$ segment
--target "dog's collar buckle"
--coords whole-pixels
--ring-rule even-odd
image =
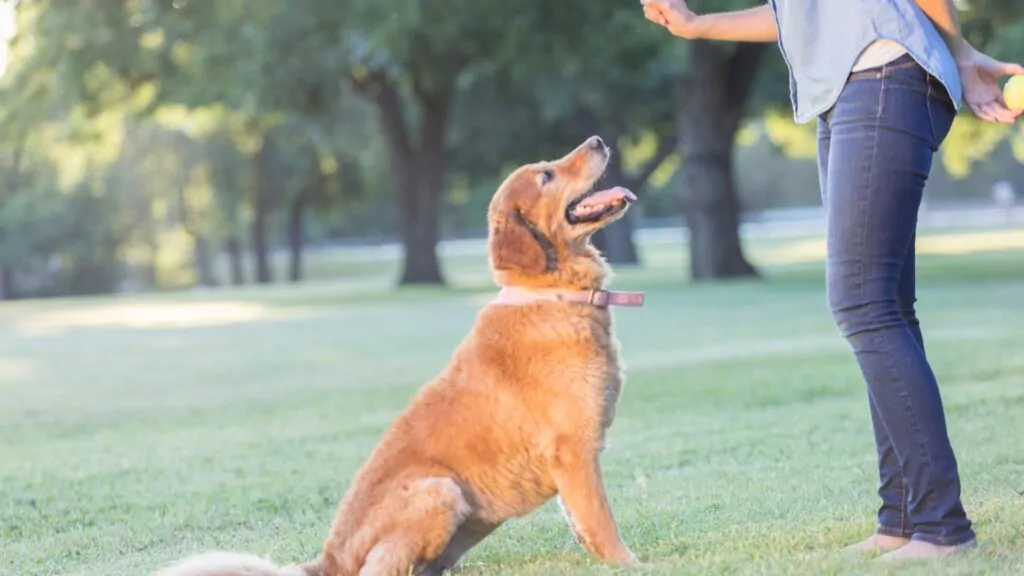
[[[591,290],[588,299],[588,304],[592,305],[599,308],[607,308],[611,306],[638,307],[642,307],[645,299],[644,293],[640,292],[628,292],[597,290]]]

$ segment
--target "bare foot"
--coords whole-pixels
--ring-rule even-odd
[[[977,541],[973,539],[965,543],[952,546],[942,546],[920,541],[913,541],[903,547],[883,555],[878,559],[887,561],[898,560],[935,559],[967,551],[977,547]]]
[[[871,553],[890,552],[901,548],[911,543],[911,539],[875,533],[857,544],[844,548],[844,552],[871,554]]]

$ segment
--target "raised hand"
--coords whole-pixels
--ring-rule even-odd
[[[684,0],[641,0],[645,18],[664,27],[674,35],[689,39],[695,37],[695,24],[698,16],[689,9]]]

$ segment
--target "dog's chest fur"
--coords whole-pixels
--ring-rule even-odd
[[[505,326],[513,330],[487,342],[485,354],[489,356],[500,355],[506,360],[501,363],[505,384],[519,395],[537,417],[546,413],[550,419],[547,425],[558,428],[564,425],[579,431],[586,423],[594,425],[593,433],[601,433],[611,425],[624,381],[618,341],[614,336],[609,312],[588,307],[545,304],[525,312],[518,325]]]
[[[550,499],[556,491],[547,469],[547,459],[553,443],[559,438],[581,439],[598,452],[603,449],[606,429],[612,424],[624,382],[619,355],[619,345],[612,332],[611,320],[607,312],[589,308],[547,304],[523,311],[499,310],[493,315],[483,314],[466,351],[477,365],[486,366],[489,402],[501,419],[489,427],[489,439],[477,438],[493,447],[497,452],[491,468],[479,471],[488,477],[473,480],[483,515],[492,521],[525,514]]]
[[[575,379],[578,383],[564,383],[576,389],[586,400],[574,408],[585,412],[587,416],[595,418],[596,430],[602,440],[604,432],[612,425],[624,381],[624,375],[620,358],[620,346],[612,331],[611,320],[608,312],[597,312],[583,316],[580,326],[575,327],[579,336],[586,344],[582,356],[586,361],[586,372]]]

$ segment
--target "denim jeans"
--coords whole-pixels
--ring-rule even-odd
[[[852,74],[834,107],[818,119],[819,170],[823,201],[827,214],[827,289],[829,305],[840,331],[850,344],[867,384],[880,473],[878,533],[952,546],[974,539],[973,527],[963,508],[957,462],[948,437],[943,407],[936,379],[926,357],[922,333],[915,312],[915,239],[918,211],[934,155],[950,128],[956,112],[943,86],[907,55],[885,66]]]

